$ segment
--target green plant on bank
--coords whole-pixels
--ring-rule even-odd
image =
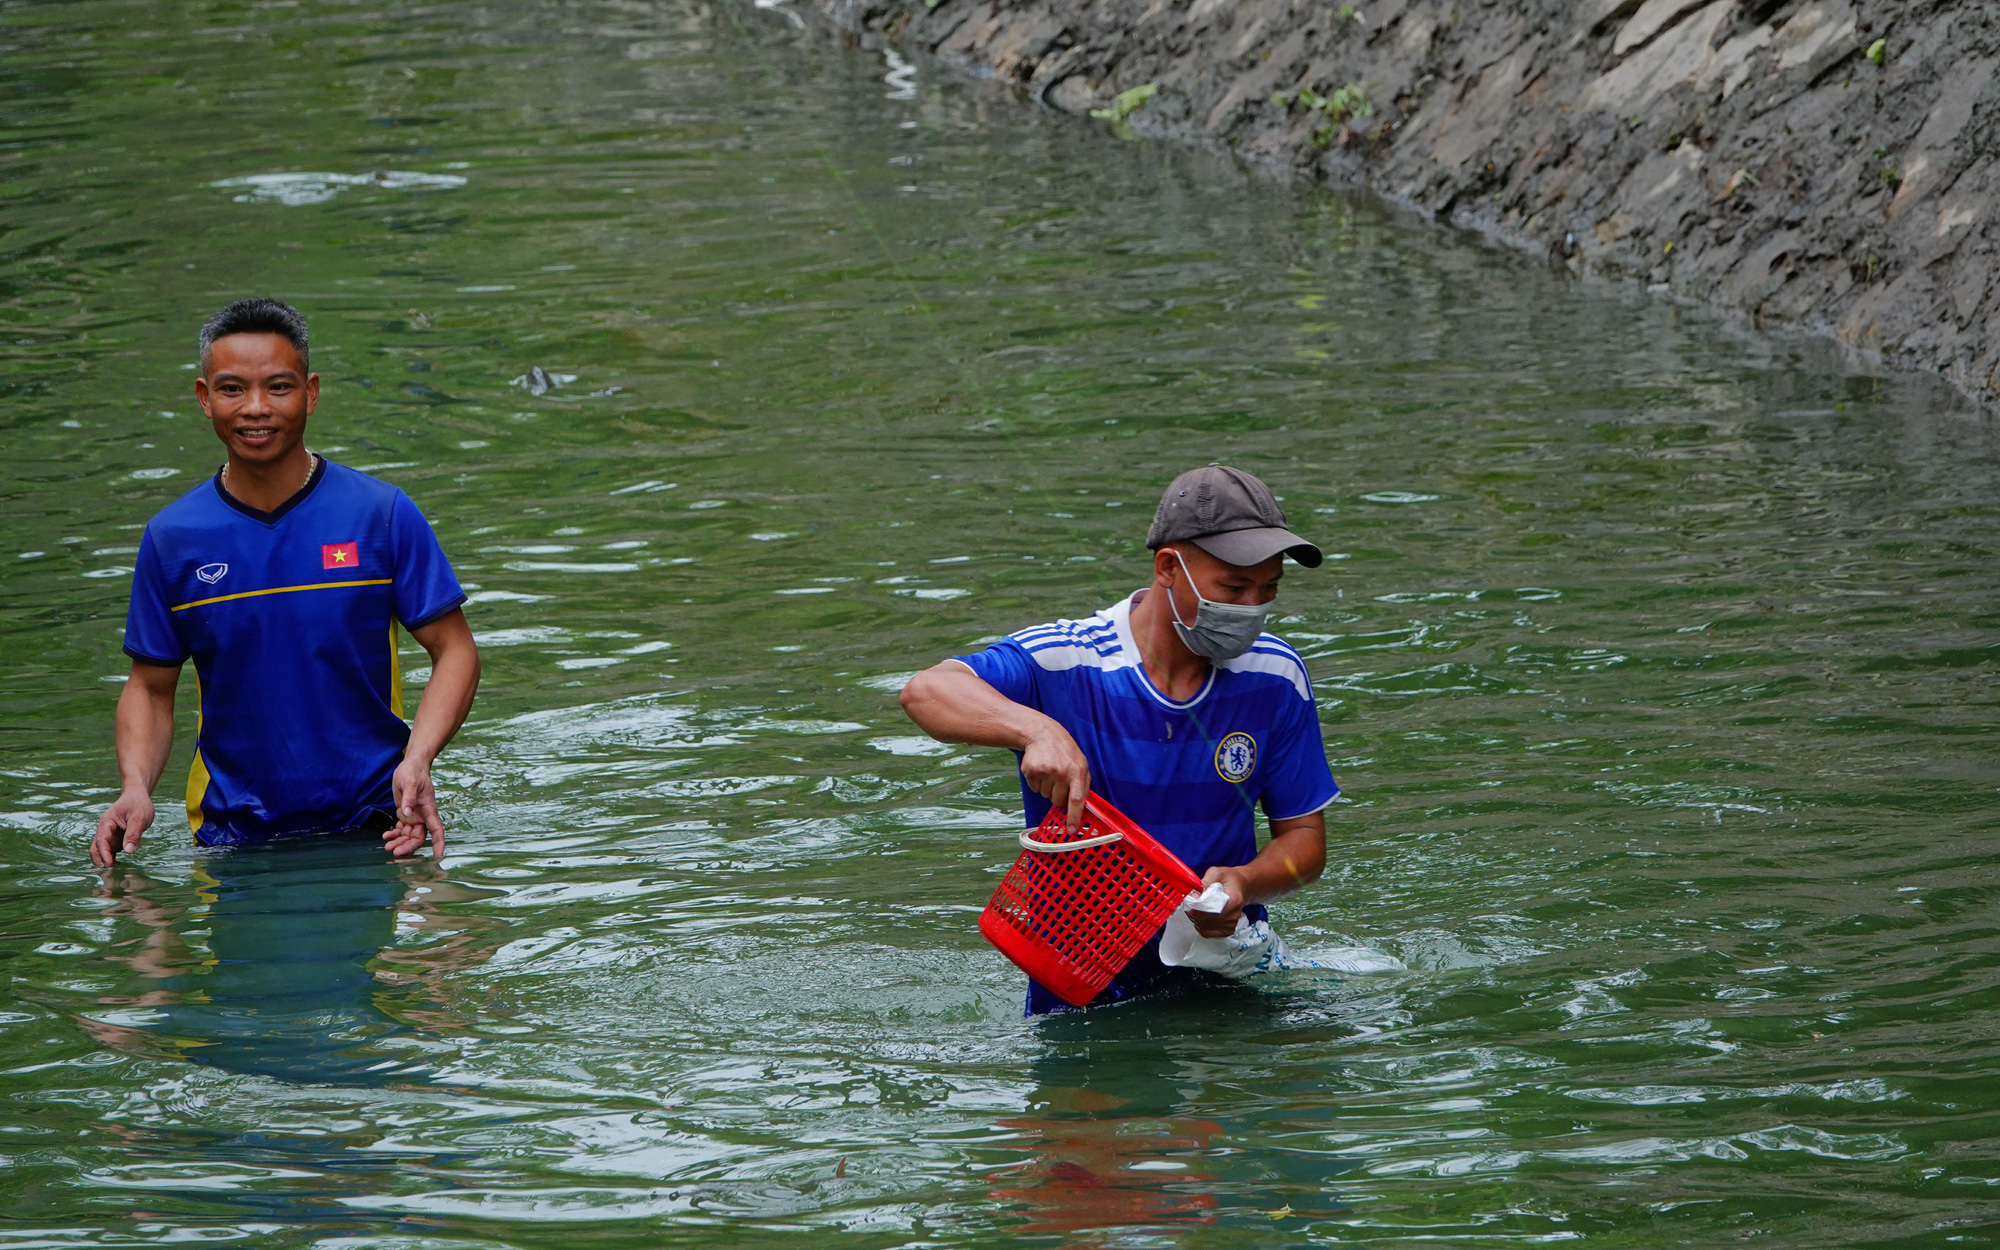
[[[1903,179],[1903,175],[1898,168],[1887,160],[1892,150],[1887,146],[1878,146],[1873,153],[1875,159],[1884,163],[1878,173],[1884,183],[1893,188],[1899,186]]]
[[[1272,104],[1279,108],[1288,108],[1295,101],[1308,109],[1325,113],[1329,122],[1338,123],[1353,118],[1364,118],[1372,115],[1374,108],[1363,83],[1356,81],[1344,85],[1329,95],[1321,95],[1308,86],[1302,86],[1291,92],[1277,92],[1271,98]]]
[[[1362,81],[1353,81],[1326,95],[1322,95],[1308,86],[1302,86],[1290,92],[1275,92],[1270,100],[1274,107],[1287,110],[1295,102],[1309,110],[1322,113],[1327,120],[1313,132],[1313,143],[1321,149],[1330,145],[1339,127],[1350,120],[1372,116],[1375,108]]]
[[[1147,83],[1119,93],[1108,108],[1090,110],[1091,117],[1111,121],[1115,124],[1124,123],[1129,116],[1143,106],[1157,94],[1158,83]]]
[[[1864,54],[1867,59],[1879,67],[1883,65],[1886,57],[1886,38],[1877,38],[1866,50]]]

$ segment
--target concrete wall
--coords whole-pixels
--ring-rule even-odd
[[[1213,143],[1337,183],[1363,183],[1400,202],[1575,267],[1632,277],[1768,321],[1824,332],[1896,363],[1937,370],[1975,397],[2000,399],[2000,335],[1993,261],[2000,244],[2000,2],[1986,0],[1360,0],[937,0],[804,0],[840,27],[879,35],[979,73],[1010,79],[1037,100],[1072,113],[1113,107],[1118,94],[1151,85],[1157,90],[1119,123],[1139,136]]]

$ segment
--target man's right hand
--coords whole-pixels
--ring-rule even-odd
[[[98,868],[110,867],[119,851],[134,852],[155,815],[150,795],[164,768],[172,744],[174,695],[181,667],[135,661],[118,699],[115,736],[121,786],[120,796],[100,818],[91,846],[91,859]]]
[[[91,847],[92,862],[99,868],[110,867],[119,851],[136,852],[143,834],[153,821],[155,813],[150,794],[127,789],[100,817]]]
[[[1054,719],[1044,718],[1047,724],[1027,742],[1022,754],[1021,771],[1030,789],[1047,799],[1056,808],[1065,810],[1068,831],[1074,832],[1081,828],[1085,818],[1086,803],[1090,790],[1090,772],[1085,756],[1071,735]]]

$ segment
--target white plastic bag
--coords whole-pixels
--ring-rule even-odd
[[[1170,966],[1198,968],[1237,980],[1259,973],[1292,968],[1317,968],[1323,965],[1292,956],[1266,920],[1251,921],[1240,915],[1235,931],[1225,938],[1202,937],[1187,914],[1191,909],[1216,914],[1227,907],[1228,893],[1220,884],[1211,884],[1199,895],[1190,895],[1168,920],[1162,934],[1159,953],[1162,963]]]

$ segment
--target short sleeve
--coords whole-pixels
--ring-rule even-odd
[[[1287,712],[1273,728],[1271,738],[1264,746],[1271,763],[1260,799],[1265,813],[1272,820],[1290,819],[1320,811],[1339,794],[1326,758],[1322,732],[1315,704],[1309,698],[1287,698]]]
[[[168,590],[150,529],[143,535],[136,560],[123,646],[125,653],[136,661],[177,668],[190,655],[175,629],[168,599]]]
[[[393,565],[393,596],[397,618],[409,630],[427,625],[465,602],[466,597],[442,548],[426,519],[407,496],[397,491],[391,521]]]
[[[1041,705],[1036,681],[1037,667],[1019,643],[1010,638],[993,645],[983,652],[954,658],[1009,700],[1039,710]]]

